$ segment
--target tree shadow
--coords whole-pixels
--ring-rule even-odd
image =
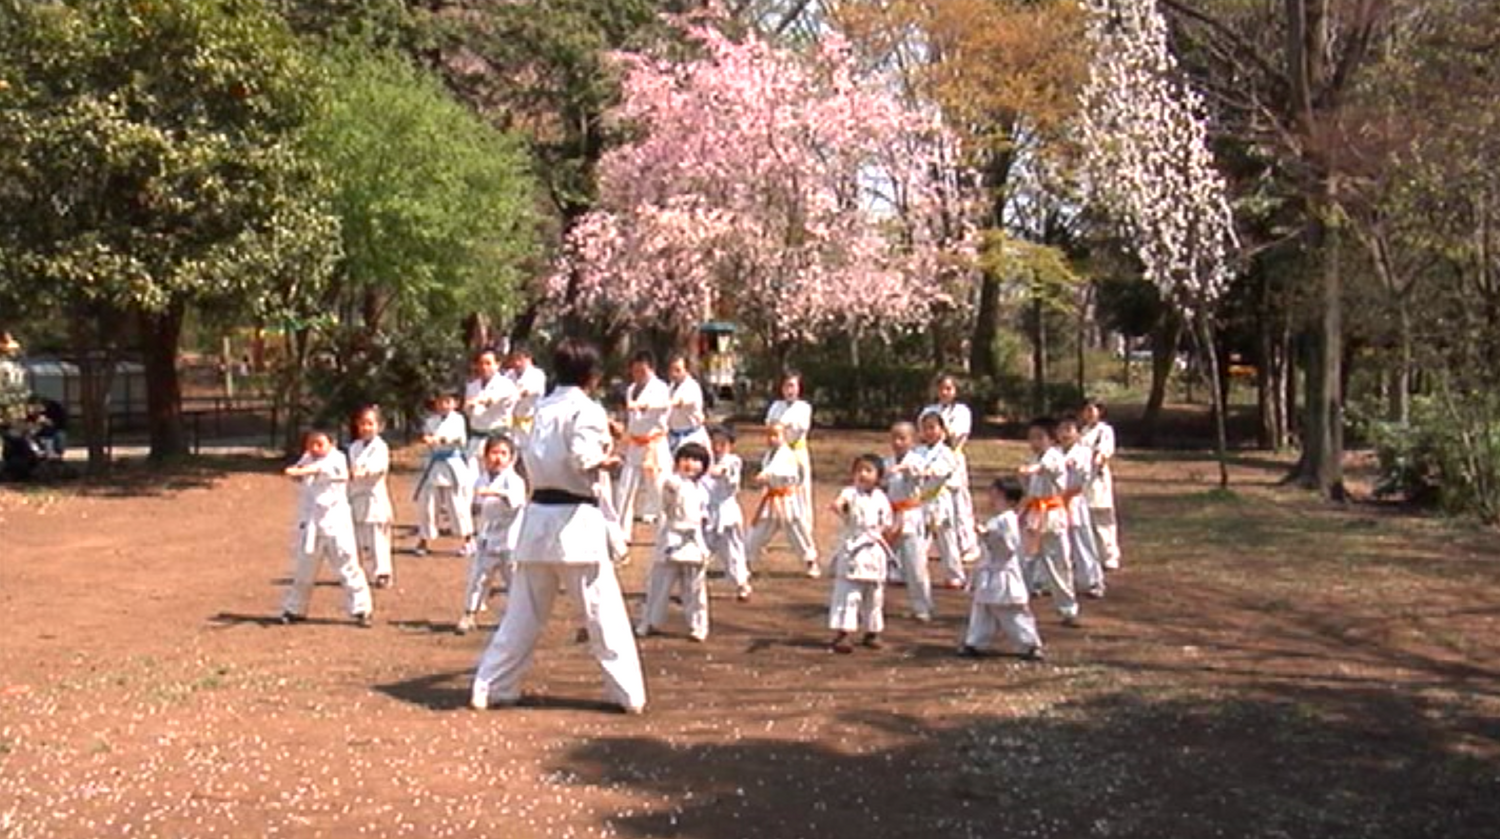
[[[210,623],[221,629],[249,625],[282,628],[280,614],[254,614],[221,612],[209,618]],[[353,626],[353,621],[348,618],[326,618],[308,616],[294,625],[286,628],[293,631],[297,626]]]
[[[1441,702],[1379,690],[1283,689],[1277,696],[1218,700],[1182,696],[1158,700],[1130,693],[1114,693],[1066,704],[1036,716],[974,717],[939,722],[866,712],[837,718],[837,725],[863,730],[874,748],[838,748],[829,739],[745,739],[732,742],[686,743],[645,736],[591,738],[573,747],[556,762],[556,775],[577,786],[632,790],[667,805],[644,812],[624,809],[606,818],[610,829],[624,836],[710,839],[979,836],[1084,837],[1435,837],[1488,835],[1500,814],[1500,797],[1493,794],[1500,723],[1461,701]]]
[[[374,686],[375,691],[406,703],[437,711],[451,711],[469,708],[473,669],[464,669],[433,674]],[[621,712],[617,705],[598,700],[567,696],[527,694],[514,706],[507,708],[494,708],[487,712],[499,714],[508,711],[548,711]]]
[[[110,499],[125,499],[161,496],[188,490],[211,488],[232,474],[278,474],[289,462],[283,458],[248,455],[210,455],[188,456],[166,463],[156,463],[144,460],[123,460],[112,463],[108,472],[98,475],[84,474],[76,480],[52,486],[57,489],[65,488],[82,496]]]

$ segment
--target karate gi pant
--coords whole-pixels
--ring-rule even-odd
[[[428,485],[423,488],[419,500],[419,538],[425,541],[435,539],[439,535],[438,514],[440,509],[445,511],[457,535],[467,540],[474,533],[470,494],[465,488]]]
[[[884,581],[855,581],[836,576],[833,583],[829,614],[829,628],[834,631],[851,633],[861,631],[871,634],[881,633],[884,629]]]
[[[1070,519],[1067,532],[1068,545],[1073,568],[1075,591],[1104,593],[1106,587],[1104,572],[1096,546],[1089,509],[1079,501],[1070,510]]]
[[[1112,570],[1120,568],[1121,558],[1121,551],[1119,544],[1117,515],[1114,507],[1091,507],[1089,511],[1093,535],[1097,546],[1102,567]]]
[[[800,519],[779,520],[773,517],[766,517],[753,525],[747,538],[746,548],[747,564],[752,568],[761,562],[761,554],[778,531],[784,531],[794,554],[805,564],[815,563],[817,559],[816,548]]]
[[[963,585],[967,579],[959,544],[957,529],[953,520],[945,523],[930,525],[929,531],[932,541],[936,543],[939,559],[945,575],[946,583]]]
[[[655,561],[648,573],[645,606],[637,629],[641,635],[660,628],[667,622],[671,592],[674,586],[680,586],[684,614],[689,626],[690,636],[697,640],[707,639],[709,632],[709,599],[706,564],[665,561]]]
[[[512,585],[515,564],[509,551],[479,550],[471,557],[464,598],[464,613],[469,614],[476,613],[484,602],[492,581],[498,576],[509,590]]]
[[[750,574],[744,537],[743,528],[738,524],[718,530],[707,532],[705,538],[711,556],[722,563],[726,577],[737,588],[749,585]]]
[[[970,561],[976,558],[980,549],[978,543],[974,508],[972,495],[967,479],[967,468],[964,472],[965,478],[963,483],[950,489],[953,495],[956,534],[958,551],[961,557]]]
[[[804,440],[802,445],[791,447],[797,463],[800,481],[797,490],[801,500],[802,517],[796,520],[796,524],[802,531],[802,540],[809,545],[815,544],[813,512],[815,508],[813,502],[813,489],[810,453]]]
[[[657,458],[655,470],[648,473],[645,469],[645,458],[647,447],[632,444],[626,449],[626,453],[615,488],[615,508],[621,525],[629,536],[635,520],[637,494],[644,492],[639,513],[643,517],[655,517],[661,513],[661,495],[662,487],[673,465],[665,437],[649,445],[656,448]]]
[[[561,588],[574,600],[586,622],[590,650],[602,668],[606,701],[628,708],[643,708],[648,700],[634,635],[615,570],[611,563],[551,563],[521,562],[517,566],[503,619],[481,658],[475,675],[474,692],[494,702],[514,702],[520,698],[522,681],[533,663],[535,648]]]
[[[1079,609],[1074,586],[1073,571],[1066,531],[1056,532],[1049,531],[1042,534],[1038,553],[1028,559],[1035,564],[1033,568],[1043,587],[1051,593],[1054,606],[1062,617],[1074,617],[1078,615]]]
[[[283,599],[283,612],[304,617],[316,578],[320,560],[325,560],[338,577],[345,593],[347,612],[352,615],[369,614],[373,612],[373,604],[370,588],[359,562],[353,533],[347,530],[336,532],[321,530],[311,537],[305,537],[305,532],[299,534],[294,551],[293,579]],[[314,526],[306,523],[303,528]]]
[[[917,617],[931,617],[934,610],[930,576],[927,559],[927,541],[922,534],[903,534],[892,547],[905,585],[911,610]]]
[[[388,521],[376,523],[355,523],[355,538],[362,568],[372,567],[374,576],[393,577],[393,569],[391,539],[391,525]]]
[[[1027,604],[1000,604],[982,603],[975,601],[971,606],[968,626],[963,645],[981,650],[990,645],[997,631],[1002,632],[1015,649],[1022,652],[1042,647],[1035,618]]]

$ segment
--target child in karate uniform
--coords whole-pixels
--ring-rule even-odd
[[[633,357],[630,365],[632,381],[626,396],[626,420],[622,433],[625,446],[614,506],[619,515],[621,525],[629,535],[633,527],[637,494],[644,489],[646,497],[642,506],[642,520],[653,523],[661,504],[660,491],[673,462],[667,439],[668,419],[671,402],[669,387],[654,373],[654,363],[650,353],[642,352]]]
[[[458,554],[465,557],[472,552],[473,526],[471,504],[472,481],[465,457],[467,438],[464,416],[456,410],[457,400],[452,394],[441,394],[433,400],[434,411],[424,423],[423,441],[429,448],[429,456],[414,495],[420,509],[419,538],[415,551],[418,556],[427,555],[430,540],[438,537],[438,508],[445,510],[456,534],[465,541]]]
[[[924,516],[930,538],[937,543],[939,558],[946,576],[945,585],[951,589],[962,589],[967,583],[957,536],[957,521],[950,482],[958,464],[946,442],[946,429],[940,413],[928,411],[920,417],[918,427],[922,444],[916,451],[917,468],[915,473],[920,479],[920,493],[924,506]]]
[[[703,530],[708,508],[708,493],[700,480],[711,464],[711,455],[700,443],[687,442],[679,448],[674,457],[674,473],[662,484],[663,514],[656,541],[652,567],[649,572],[645,608],[635,631],[640,638],[655,634],[665,622],[673,586],[680,587],[684,613],[690,628],[690,640],[704,642],[709,634],[709,600],[707,582],[707,551]]]
[[[989,490],[990,503],[995,514],[983,527],[980,534],[982,558],[974,570],[972,586],[973,597],[968,627],[959,654],[966,657],[978,657],[991,642],[997,631],[1001,631],[1026,660],[1039,661],[1045,657],[1035,619],[1029,607],[1029,593],[1021,561],[1021,526],[1013,506],[1023,498],[1021,487],[997,479]]]
[[[893,523],[886,537],[906,587],[912,616],[921,623],[931,622],[933,603],[927,559],[928,545],[921,492],[921,461],[915,449],[916,426],[908,422],[900,422],[893,425],[890,435],[892,453],[884,462],[885,490],[891,503]]]
[[[294,548],[293,578],[284,598],[281,623],[290,624],[304,621],[320,558],[326,560],[338,575],[346,595],[348,611],[361,627],[370,627],[373,619],[373,602],[366,578],[358,560],[353,523],[348,502],[347,488],[349,473],[346,457],[334,447],[328,433],[310,430],[304,437],[304,453],[297,463],[284,471],[286,475],[300,480],[297,539]]]
[[[789,370],[782,375],[779,385],[780,399],[769,405],[764,424],[781,426],[785,442],[792,452],[799,469],[798,487],[803,515],[796,524],[803,530],[802,539],[808,544],[814,544],[813,485],[808,438],[812,421],[812,406],[802,398],[803,379],[799,372]]]
[[[478,472],[487,438],[510,433],[514,410],[521,397],[520,391],[515,381],[500,369],[499,357],[495,351],[486,349],[477,354],[474,364],[477,376],[466,384],[463,407],[468,419],[467,429],[473,434],[466,444],[466,454],[474,472]]]
[[[701,386],[688,371],[686,356],[680,355],[671,356],[668,367],[669,399],[670,408],[667,419],[669,448],[675,453],[678,448],[688,442],[696,442],[708,450],[711,446],[710,437],[705,426],[706,420],[705,398]]]
[[[1070,553],[1067,537],[1066,486],[1067,466],[1065,454],[1056,447],[1055,424],[1051,419],[1032,420],[1028,430],[1028,441],[1033,453],[1031,461],[1017,470],[1027,487],[1022,517],[1023,554],[1052,594],[1054,603],[1066,626],[1079,626],[1079,607],[1076,599]]]
[[[802,472],[794,453],[786,443],[782,426],[772,425],[766,429],[767,448],[760,473],[752,480],[752,484],[763,489],[762,496],[751,518],[751,527],[746,546],[747,562],[752,569],[760,562],[762,552],[777,531],[784,529],[793,551],[802,562],[807,576],[815,579],[822,574],[817,562],[817,552],[804,523],[807,518],[799,488]]]
[[[727,579],[735,588],[737,601],[748,602],[752,592],[744,538],[743,513],[737,498],[741,484],[743,465],[740,457],[734,452],[735,434],[730,426],[718,425],[709,430],[712,446],[713,460],[706,481],[709,497],[709,514],[705,535],[710,554],[723,565]]]
[[[1106,409],[1102,402],[1091,400],[1084,405],[1080,418],[1084,424],[1081,441],[1094,452],[1093,475],[1086,491],[1087,505],[1090,510],[1091,523],[1103,568],[1107,570],[1118,570],[1122,564],[1111,464],[1116,452],[1116,439],[1114,429],[1105,421]]]
[[[953,452],[956,467],[948,488],[952,491],[955,520],[955,532],[961,557],[966,562],[973,562],[978,556],[979,549],[976,538],[976,523],[973,500],[969,484],[970,476],[965,449],[971,435],[973,426],[972,412],[968,406],[957,401],[957,379],[951,375],[942,375],[935,382],[938,401],[922,412],[937,412],[942,416],[947,434],[945,441]]]
[[[464,599],[463,613],[456,627],[456,633],[462,635],[476,628],[476,615],[484,601],[492,581],[497,574],[509,590],[513,575],[513,550],[520,523],[520,512],[526,501],[526,485],[515,469],[516,453],[513,442],[506,436],[488,438],[483,453],[483,468],[475,493],[480,509],[477,532],[479,547],[471,558]]]
[[[373,405],[357,411],[353,418],[353,426],[356,438],[348,449],[351,476],[348,488],[349,501],[354,524],[357,548],[362,561],[368,560],[373,564],[374,588],[385,588],[393,584],[393,569],[391,545],[391,528],[393,513],[387,482],[390,461],[388,446],[379,434],[381,423],[379,409]]]
[[[1064,495],[1067,505],[1067,538],[1074,576],[1075,592],[1096,599],[1105,595],[1105,577],[1096,546],[1087,500],[1085,494],[1092,479],[1093,451],[1081,443],[1078,422],[1068,418],[1058,422],[1057,431],[1059,447],[1064,452],[1067,469]]]
[[[884,628],[883,604],[886,570],[891,551],[884,541],[884,533],[891,527],[893,519],[890,502],[879,486],[882,476],[881,458],[873,453],[857,457],[851,467],[851,486],[845,487],[830,508],[841,520],[838,546],[829,565],[833,580],[828,626],[836,633],[830,644],[832,651],[843,654],[853,652],[850,634],[863,630],[862,645],[872,649],[881,648],[880,636]]]

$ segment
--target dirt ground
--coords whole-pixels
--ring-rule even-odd
[[[1279,837],[1491,837],[1500,821],[1500,548],[1496,535],[1365,504],[1334,509],[1275,485],[1286,464],[1266,456],[1236,459],[1232,494],[1212,489],[1213,465],[1199,454],[1129,454],[1118,469],[1127,562],[1104,601],[1086,601],[1083,628],[1069,631],[1039,602],[1048,663],[953,657],[967,606],[961,592],[940,592],[938,621],[927,627],[900,618],[905,593],[891,589],[889,648],[835,657],[824,648],[828,582],[803,580],[785,552],[773,553],[749,605],[716,582],[712,636],[706,646],[687,642],[684,627],[642,643],[652,705],[644,717],[626,717],[598,704],[598,674],[562,608],[542,644],[526,707],[478,713],[465,708],[469,675],[489,632],[454,636],[465,561],[445,551],[427,558],[397,555],[397,588],[379,593],[374,629],[349,624],[336,585],[319,586],[308,625],[274,626],[286,566],[295,491],[270,461],[210,461],[166,476],[130,471],[110,485],[0,489],[0,836],[553,837]],[[819,498],[830,499],[853,453],[881,447],[879,435],[825,432],[814,439]],[[1021,461],[1015,443],[976,443],[976,483]],[[646,548],[624,572],[632,610],[639,609]],[[396,499],[409,502],[413,473],[395,477]],[[827,515],[818,524],[823,545],[833,532]]]

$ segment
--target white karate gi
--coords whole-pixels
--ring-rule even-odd
[[[809,544],[814,543],[814,519],[813,480],[808,442],[813,413],[811,404],[801,399],[791,402],[777,400],[769,407],[765,420],[766,425],[781,424],[786,445],[793,451],[799,471],[799,492],[805,514],[798,522],[803,531],[803,539]]]
[[[1042,646],[1035,619],[1029,607],[1028,585],[1022,569],[1020,524],[1014,511],[1007,511],[992,518],[987,524],[981,538],[982,558],[974,569],[972,589],[973,597],[964,646],[980,650],[989,645],[997,630],[1002,631],[1009,641],[1022,652],[1038,649]]]
[[[708,553],[703,532],[708,503],[708,493],[700,483],[675,474],[668,477],[662,486],[663,511],[647,581],[646,601],[636,634],[644,636],[665,625],[672,588],[680,587],[684,614],[689,626],[691,639],[702,641],[708,637],[710,627],[707,576]]]
[[[438,512],[440,507],[445,510],[457,535],[466,539],[473,534],[471,503],[472,475],[464,455],[467,437],[463,415],[455,411],[442,416],[430,415],[424,425],[424,435],[432,435],[438,441],[429,447],[429,456],[416,491],[416,499],[419,505],[419,538],[425,541],[438,537]]]
[[[924,512],[920,492],[920,476],[921,462],[916,450],[912,448],[898,462],[894,456],[886,457],[886,493],[892,505],[893,519],[893,530],[899,528],[891,547],[900,570],[900,576],[906,586],[908,599],[913,615],[921,619],[930,618],[934,611],[931,582],[927,559],[928,539]],[[903,471],[895,471],[897,466],[906,466]]]
[[[1067,537],[1072,564],[1076,592],[1090,592],[1102,596],[1105,591],[1105,577],[1097,549],[1085,492],[1092,479],[1093,451],[1079,441],[1065,453],[1067,471],[1065,480],[1068,521]]]
[[[738,492],[741,486],[743,465],[740,456],[731,452],[714,463],[705,482],[708,490],[709,518],[705,528],[705,536],[711,556],[722,563],[727,578],[740,594],[748,594],[750,574],[746,556],[743,512],[738,501]]]
[[[561,386],[537,403],[532,434],[522,453],[535,490],[524,511],[515,550],[516,570],[503,619],[480,661],[474,679],[472,702],[476,707],[513,702],[520,697],[522,681],[533,660],[535,646],[547,622],[561,586],[573,598],[586,622],[590,648],[603,670],[606,699],[628,709],[644,709],[647,699],[635,638],[610,555],[610,525],[603,510],[592,504],[540,504],[534,499],[543,491],[559,491],[582,497],[593,497],[600,467],[611,446],[606,410],[577,387]]]
[[[794,553],[812,575],[817,573],[817,550],[802,523],[806,516],[803,495],[798,491],[802,470],[793,451],[784,445],[766,453],[760,474],[766,478],[767,482],[752,518],[746,546],[747,562],[752,569],[758,565],[763,551],[778,530],[784,529]]]
[[[507,371],[507,375],[515,384],[518,390],[518,399],[512,412],[512,422],[519,442],[523,443],[531,428],[536,402],[546,393],[547,379],[545,371],[527,361],[525,368],[519,371],[513,369]]]
[[[1118,533],[1118,523],[1113,486],[1111,462],[1116,453],[1116,439],[1114,429],[1106,422],[1100,421],[1084,430],[1080,441],[1095,453],[1093,476],[1086,493],[1093,531],[1103,567],[1110,570],[1119,569],[1122,559]]]
[[[369,441],[355,440],[349,448],[351,475],[347,489],[355,531],[357,548],[362,559],[367,558],[372,562],[375,577],[393,577],[391,541],[393,510],[387,483],[390,463],[388,446],[378,434]]]
[[[464,599],[464,612],[470,614],[478,611],[493,580],[497,574],[508,589],[512,586],[514,565],[513,552],[518,535],[522,509],[526,500],[526,484],[512,467],[499,472],[482,474],[476,487],[496,493],[476,496],[480,511],[476,532],[478,544],[477,550],[471,558]]]
[[[841,519],[839,542],[830,564],[833,581],[829,615],[829,628],[838,632],[854,632],[862,630],[868,634],[880,634],[884,628],[883,602],[886,573],[890,552],[883,539],[883,532],[893,524],[890,500],[878,487],[865,494],[852,486],[843,489],[835,502]]]
[[[704,395],[700,385],[693,377],[687,376],[682,382],[669,384],[670,408],[667,415],[668,440],[669,448],[674,453],[682,445],[689,442],[699,443],[707,449],[711,447],[711,440],[706,428],[706,415]]]
[[[626,534],[630,533],[633,526],[637,493],[645,490],[641,513],[643,518],[653,518],[659,513],[661,504],[660,492],[664,480],[672,471],[672,456],[667,440],[667,417],[670,405],[670,392],[665,382],[653,375],[645,384],[631,384],[627,400],[638,404],[637,410],[627,411],[624,459],[616,489],[615,506]]]
[[[1060,450],[1054,447],[1030,461],[1041,468],[1027,480],[1026,498],[1021,519],[1023,526],[1023,552],[1039,578],[1051,593],[1056,610],[1064,617],[1075,617],[1079,611],[1076,596],[1067,533],[1067,514],[1064,496],[1067,470],[1066,458]]]
[[[956,518],[951,487],[952,476],[956,468],[956,460],[951,449],[943,441],[931,446],[920,445],[914,449],[918,466],[917,474],[921,477],[920,493],[924,503],[924,515],[929,538],[937,543],[939,558],[945,574],[947,584],[951,587],[960,587],[967,581],[957,536]]]
[[[486,441],[492,436],[509,433],[512,427],[514,410],[520,399],[520,391],[515,381],[503,373],[496,373],[487,380],[473,379],[466,384],[464,402],[465,412],[468,418],[468,430],[471,435],[467,442],[467,455],[471,462],[473,471],[480,471]]]
[[[967,561],[974,561],[979,549],[976,533],[976,525],[966,448],[973,429],[972,412],[967,405],[955,402],[950,404],[935,403],[924,409],[923,413],[936,412],[943,418],[947,434],[946,441],[953,453],[955,461],[955,469],[948,486],[952,492],[955,518],[955,531],[961,556]]]
[[[283,613],[299,616],[305,616],[320,559],[325,560],[338,576],[345,593],[348,612],[355,616],[372,613],[373,605],[370,589],[358,559],[354,528],[347,496],[348,466],[344,454],[335,450],[318,459],[305,455],[296,463],[298,467],[317,466],[317,474],[302,477],[298,505],[298,525],[293,552],[294,562],[292,582],[283,598]]]

